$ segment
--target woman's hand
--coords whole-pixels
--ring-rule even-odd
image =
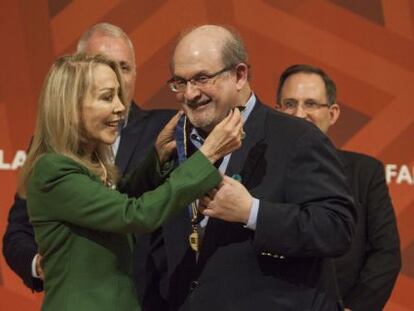
[[[44,272],[41,265],[42,257],[38,252],[35,256],[35,266],[36,272],[40,279],[43,280],[44,280]]]
[[[241,146],[243,127],[242,129],[243,123],[239,109],[234,109],[218,124],[215,127],[210,133],[206,139],[204,143],[200,148],[200,151],[213,163],[230,153],[237,149]]]
[[[160,163],[162,164],[168,160],[176,147],[176,142],[174,136],[175,128],[183,112],[179,111],[176,115],[174,115],[161,131],[158,136],[155,143],[155,147]]]

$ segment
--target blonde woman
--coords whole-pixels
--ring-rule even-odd
[[[131,255],[133,239],[131,234],[152,231],[178,209],[184,207],[216,186],[222,179],[212,163],[240,146],[241,119],[238,111],[232,112],[209,136],[200,150],[172,172],[166,180],[165,168],[175,145],[172,137],[178,115],[171,120],[159,135],[154,149],[141,166],[136,169],[129,178],[118,183],[116,170],[112,163],[111,148],[127,110],[121,77],[116,63],[101,56],[77,55],[60,57],[52,66],[46,78],[39,104],[39,109],[34,139],[21,175],[20,186],[20,195],[27,198],[29,215],[34,228],[45,276],[45,294],[42,310],[139,310],[131,275]],[[117,189],[136,197],[130,197],[115,190],[116,183]]]

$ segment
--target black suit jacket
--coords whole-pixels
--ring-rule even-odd
[[[147,279],[148,290],[144,302],[144,310],[156,310],[151,302],[165,300],[171,310],[249,310],[342,310],[336,286],[332,257],[342,254],[348,249],[353,234],[355,211],[343,171],[335,149],[327,138],[314,126],[308,122],[274,111],[258,102],[243,128],[247,134],[240,149],[232,154],[226,173],[229,177],[237,174],[242,177],[242,182],[254,197],[261,199],[256,231],[245,228],[241,223],[230,223],[216,219],[210,219],[206,228],[199,258],[197,263],[188,243],[190,228],[189,216],[186,210],[166,224],[153,235],[151,254],[147,269],[155,269]]]
[[[396,220],[391,200],[386,183],[382,163],[376,159],[362,154],[345,151],[338,151],[345,165],[346,172],[351,188],[357,210],[358,220],[355,236],[350,250],[347,254],[335,260],[339,287],[345,306],[355,311],[371,311],[382,310],[391,293],[401,266],[401,258]]]
[[[33,228],[29,221],[27,210],[26,201],[20,198],[16,194],[14,203],[9,211],[8,222],[5,234],[3,238],[3,254],[8,264],[14,272],[20,276],[25,284],[33,290],[38,291],[44,290],[42,280],[32,277],[31,268],[31,264],[34,257],[37,252],[37,247],[34,238]],[[162,128],[174,114],[175,110],[144,110],[139,108],[135,103],[131,103],[127,126],[121,130],[121,138],[116,158],[116,163],[119,168],[122,175],[131,170],[146,154],[153,144],[158,134]]]

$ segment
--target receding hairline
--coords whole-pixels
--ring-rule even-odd
[[[95,36],[99,35],[114,38],[120,38],[126,41],[130,48],[133,55],[135,55],[134,47],[130,39],[126,33],[119,27],[109,23],[99,23],[94,25],[85,31],[81,36],[78,42],[77,47],[77,53],[84,53],[88,44],[88,41]],[[135,56],[134,59],[135,62]]]
[[[337,95],[336,84],[328,74],[321,68],[313,65],[307,64],[296,64],[288,67],[283,71],[279,78],[276,97],[276,104],[280,104],[281,98],[281,94],[284,86],[287,80],[292,77],[299,74],[311,75],[315,75],[319,77],[322,81],[324,86],[327,99],[330,106],[336,104],[337,99]]]
[[[240,61],[243,62],[248,63],[248,54],[244,45],[244,43],[239,33],[234,27],[226,25],[205,24],[187,28],[180,33],[176,41],[172,54],[170,61],[170,68],[173,72],[174,64],[174,60],[176,52],[179,46],[184,42],[188,40],[191,42],[192,36],[197,36],[201,34],[207,34],[211,37],[211,41],[220,44],[219,48],[223,63],[226,63],[225,54],[226,47],[231,46],[240,46],[245,54],[245,59]]]
[[[188,28],[181,32],[178,38],[176,46],[177,46],[188,37],[198,35],[203,33],[207,34],[211,34],[213,40],[214,39],[218,39],[214,41],[219,41],[223,40],[224,43],[226,39],[227,40],[233,38],[233,31],[228,28],[228,27],[220,25],[213,25],[208,24],[206,25],[196,26]],[[220,34],[220,36],[217,35]]]

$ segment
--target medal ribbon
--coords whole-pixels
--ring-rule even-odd
[[[178,155],[178,160],[180,164],[184,162],[188,157],[188,138],[187,117],[183,114],[180,118],[176,126],[174,136],[175,136],[177,153]],[[189,236],[189,243],[191,248],[198,254],[199,248],[199,237],[197,225],[198,223],[198,213],[196,203],[192,202],[188,207],[189,212],[191,221],[192,228],[192,232]]]

